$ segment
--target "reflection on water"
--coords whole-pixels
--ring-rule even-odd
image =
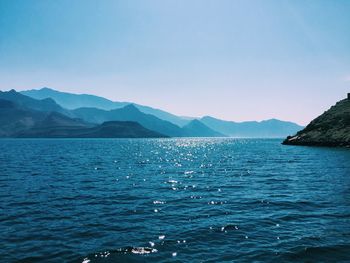
[[[237,139],[168,139],[64,140],[0,140],[0,189],[1,205],[0,222],[1,238],[0,257],[1,263],[16,260],[33,261],[118,262],[171,261],[186,262],[259,261],[269,262],[292,261],[350,261],[350,150],[340,149],[282,146],[279,140]]]

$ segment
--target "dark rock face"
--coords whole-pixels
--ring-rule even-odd
[[[345,99],[340,101],[335,105],[321,115],[315,119],[304,129],[300,131],[294,136],[289,136],[284,140],[283,144],[288,145],[322,146],[339,147],[350,147],[350,99]]]

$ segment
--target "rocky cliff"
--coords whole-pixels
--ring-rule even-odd
[[[297,133],[296,135],[287,137],[283,143],[283,144],[288,145],[296,145],[319,146],[333,146],[350,147],[350,98],[347,98],[338,102],[328,110],[314,120],[302,130]]]

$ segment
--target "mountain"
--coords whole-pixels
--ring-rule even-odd
[[[59,104],[63,107],[67,109],[75,109],[83,107],[91,107],[108,110],[124,107],[130,103],[124,102],[114,102],[109,100],[102,97],[86,94],[75,94],[63,92],[48,88],[47,87],[37,90],[35,89],[23,91],[20,92],[25,95],[39,100],[49,98],[53,99]]]
[[[181,128],[176,125],[172,123],[158,118],[150,114],[146,114],[142,112],[132,104],[130,104],[120,109],[116,109],[108,111],[94,108],[80,108],[72,111],[74,115],[89,122],[98,123],[102,123],[108,121],[132,121],[137,122],[146,128],[151,130],[156,131],[167,136],[173,137],[177,137],[182,136],[182,132]]]
[[[30,97],[24,95],[14,90],[11,90],[6,92],[0,91],[0,99],[1,99],[14,102],[18,107],[20,107],[33,110],[47,112],[51,112],[53,111],[61,113],[68,116],[72,116],[71,112],[70,111],[63,108],[59,105],[52,99],[51,98],[41,99],[34,99]]]
[[[194,137],[225,137],[225,135],[215,131],[204,124],[201,121],[197,120],[193,120],[188,124],[186,125],[182,128],[183,132],[183,136]]]
[[[24,107],[23,104],[18,105],[13,101],[0,99],[0,137],[20,137],[43,138],[128,138],[135,138],[166,137],[159,133],[151,131],[143,127],[139,124],[135,122],[110,122],[99,125],[92,125],[80,119],[74,119],[57,112],[38,111]],[[42,102],[38,101],[38,105]],[[35,107],[32,104],[30,106]]]
[[[337,146],[350,147],[350,93],[347,99],[342,100],[338,102],[328,110],[318,117],[312,121],[302,130],[296,133],[296,135],[287,137],[283,144],[288,145],[296,145],[319,146]]]
[[[14,102],[6,100],[0,99],[0,137],[16,137],[20,134],[31,129],[36,128],[42,128],[65,127],[80,128],[85,127],[89,127],[89,125],[81,120],[71,118],[67,116],[60,113],[54,112],[48,112],[38,111],[26,108],[18,105]]]
[[[244,137],[267,138],[281,138],[297,132],[304,127],[291,122],[287,122],[274,119],[267,120],[259,122],[255,121],[240,122],[226,121],[207,116],[196,121],[192,118],[186,117],[180,117],[164,111],[141,105],[124,102],[116,102],[97,96],[85,94],[75,94],[62,92],[47,88],[43,88],[38,90],[29,90],[21,92],[26,99],[22,98],[25,102],[24,104],[35,110],[55,111],[66,115],[70,117],[77,117],[91,123],[100,124],[107,121],[134,121],[139,123],[146,128],[171,137],[196,136],[214,137],[219,136]],[[40,107],[36,104],[39,104],[35,98],[41,101]],[[32,101],[28,100],[27,96],[31,96]]]
[[[0,137],[8,137],[13,135],[17,133],[30,128],[34,126],[36,122],[40,121],[44,118],[44,114],[41,112],[26,110],[23,109],[18,106],[12,101],[0,99]]]
[[[158,138],[167,137],[163,135],[145,128],[138,123],[134,122],[127,122],[114,121],[110,122],[105,122],[100,125],[94,127],[86,128],[88,127],[70,126],[37,126],[18,134],[17,137],[26,138]]]
[[[55,112],[51,112],[46,114],[44,119],[40,121],[37,122],[34,127],[36,128],[59,127],[66,127],[77,128],[75,127],[81,128],[85,128],[95,126],[92,124],[90,124],[80,119],[74,119],[62,114]]]
[[[146,128],[160,133],[170,137],[218,137],[225,136],[211,129],[199,121],[197,120],[190,121],[190,123],[186,125],[182,128],[170,122],[162,120],[152,115],[143,113],[135,105],[131,104],[122,108],[108,111],[103,110],[94,108],[80,108],[72,111],[76,117],[83,119],[86,121],[94,123],[102,123],[108,121],[134,121],[139,123]]]
[[[274,119],[267,120],[259,122],[255,121],[240,122],[226,121],[214,118],[209,116],[206,116],[200,119],[201,122],[210,128],[217,131],[222,134],[233,137],[243,137],[266,138],[281,138],[294,133],[303,128],[303,127],[291,122],[287,122]]]
[[[43,88],[35,91],[35,89],[23,91],[21,93],[27,96],[37,99],[42,99],[51,98],[55,100],[58,104],[67,109],[73,110],[80,108],[96,108],[109,111],[127,106],[127,105],[132,104],[142,112],[148,114],[154,115],[160,119],[168,121],[181,127],[187,124],[190,121],[186,118],[180,117],[165,111],[142,105],[136,104],[129,102],[117,102],[109,100],[105,98],[93,95],[83,94],[77,94],[62,92],[55,90],[47,88]]]

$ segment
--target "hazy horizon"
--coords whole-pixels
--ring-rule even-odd
[[[19,91],[47,87],[65,92],[91,94],[117,101],[128,101],[161,109],[180,116],[192,116],[199,117],[207,115],[222,119],[235,121],[260,120],[275,118],[305,125],[346,95],[350,90],[350,35],[348,31],[350,24],[350,2],[346,1],[207,1],[73,1],[13,1],[1,0],[0,5],[0,90],[15,89]]]
[[[111,99],[107,97],[101,96],[99,94],[83,93],[74,93],[66,91],[63,91],[56,89],[48,87],[41,87],[43,88],[24,89],[20,90],[16,90],[16,92],[19,92],[31,90],[40,90],[46,88],[57,91],[61,92],[74,94],[77,95],[91,95],[104,98],[115,102],[130,102],[130,104],[136,104],[143,105],[134,101],[119,101]],[[226,121],[241,122],[257,121],[258,122],[274,119],[276,119],[277,118],[267,118],[258,120],[254,119],[237,121],[235,119],[220,119]],[[176,115],[178,116],[186,119],[187,118],[200,118],[210,116],[208,117],[213,117],[219,119],[221,118],[218,117],[213,115],[207,114],[205,114],[200,116],[180,115]],[[144,105],[142,106],[148,106],[156,109],[165,110],[160,108],[154,107],[151,105]],[[287,121],[293,122],[289,120],[278,119],[279,120],[289,122]],[[0,90],[3,91],[9,91],[12,89],[8,89],[6,90]],[[302,124],[295,122],[295,123],[300,125],[303,126]],[[173,112],[167,111],[170,113],[174,114]]]

